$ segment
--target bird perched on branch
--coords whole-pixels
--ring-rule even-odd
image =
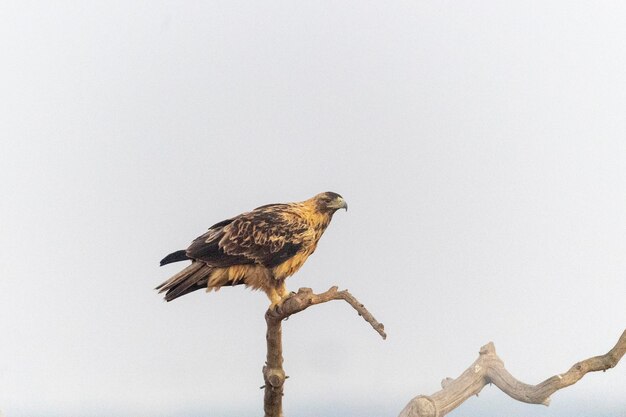
[[[191,260],[191,264],[156,288],[160,293],[165,292],[165,300],[169,301],[204,287],[208,291],[217,290],[224,286],[244,285],[253,289],[262,289],[271,301],[270,308],[274,308],[290,295],[284,283],[286,278],[294,274],[314,251],[320,238],[338,209],[347,209],[347,204],[339,194],[331,192],[324,192],[302,202],[266,205],[213,225],[206,233],[195,239],[187,249],[173,252],[160,261],[161,266],[174,262]]]

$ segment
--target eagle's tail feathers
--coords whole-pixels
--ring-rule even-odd
[[[202,267],[204,265],[200,262],[192,262],[191,264],[155,288],[156,290],[160,290],[160,293],[168,290],[179,284]]]
[[[160,261],[160,266],[162,266],[170,263],[182,261],[191,259],[187,256],[186,251],[187,250],[179,250],[168,255]]]
[[[212,268],[201,262],[194,262],[182,271],[165,282],[158,287],[160,293],[165,292],[165,300],[169,302],[176,298],[201,288],[205,285],[208,275],[212,272]]]

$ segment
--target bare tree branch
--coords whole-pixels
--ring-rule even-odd
[[[412,399],[402,411],[398,417],[442,417],[460,405],[470,397],[479,393],[486,384],[493,383],[508,395],[517,400],[528,403],[549,405],[551,395],[558,390],[576,383],[588,372],[603,371],[615,367],[626,352],[626,329],[614,347],[606,354],[589,358],[575,364],[565,373],[553,376],[536,385],[530,385],[523,383],[516,379],[506,370],[502,361],[496,354],[494,344],[491,342],[481,348],[478,359],[456,379],[446,378],[442,383],[442,389],[430,396],[418,396]]]
[[[383,324],[378,322],[368,310],[353,296],[346,290],[338,291],[338,287],[334,286],[322,294],[314,294],[310,288],[303,288],[283,302],[279,308],[267,310],[265,317],[267,325],[266,339],[267,343],[267,352],[266,363],[263,369],[263,374],[265,383],[264,402],[265,417],[283,417],[282,406],[283,387],[286,376],[283,368],[282,345],[282,320],[292,315],[302,311],[313,305],[319,304],[334,300],[344,300],[348,303],[385,339],[386,335]]]

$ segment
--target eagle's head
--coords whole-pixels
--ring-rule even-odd
[[[313,199],[314,203],[317,210],[322,213],[328,213],[332,214],[339,209],[345,209],[347,212],[348,206],[346,202],[341,195],[333,192],[326,192],[316,195]]]

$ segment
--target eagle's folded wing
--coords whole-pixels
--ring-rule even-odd
[[[306,220],[290,209],[289,204],[275,204],[267,206],[260,207],[252,211],[214,225],[208,232],[196,239],[186,251],[188,257],[204,262],[213,267],[226,267],[236,265],[256,263],[271,268],[289,259],[309,243],[309,226]]]

